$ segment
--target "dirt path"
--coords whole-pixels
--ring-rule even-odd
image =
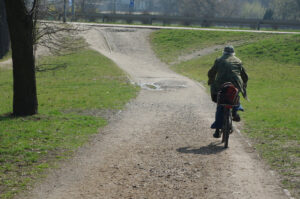
[[[0,68],[11,68],[12,64],[12,59],[7,59],[9,60],[1,61],[0,64]]]
[[[175,61],[170,63],[170,65],[173,65],[178,64],[182,62],[188,61],[199,57],[208,55],[220,50],[221,50],[227,45],[232,45],[235,47],[241,46],[242,45],[246,43],[248,43],[251,41],[247,41],[241,40],[242,41],[237,41],[228,43],[226,44],[220,45],[216,45],[212,46],[202,49],[198,50],[194,50],[193,52],[186,54],[180,55]]]
[[[250,198],[276,199],[288,198],[277,184],[277,179],[261,162],[255,152],[240,134],[234,133],[230,139],[230,148],[225,150],[218,140],[212,139],[212,130],[208,128],[213,120],[215,107],[211,102],[204,89],[201,85],[187,78],[174,73],[154,56],[147,39],[152,30],[146,30],[119,28],[94,28],[84,35],[92,47],[115,61],[121,68],[127,72],[133,81],[141,85],[142,89],[138,97],[127,105],[126,109],[114,117],[106,127],[100,131],[91,144],[81,149],[73,159],[65,163],[61,169],[52,171],[42,184],[36,186],[27,198],[52,199],[107,198],[182,198],[186,199],[195,198]]]
[[[36,52],[36,59],[40,58],[41,57],[46,56],[50,54],[47,48],[43,47],[44,46],[39,46]],[[0,68],[8,69],[12,69],[12,59],[10,59],[12,58],[8,59],[4,61],[1,61],[0,59]]]

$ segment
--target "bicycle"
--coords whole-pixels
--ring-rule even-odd
[[[223,106],[223,122],[221,131],[222,135],[222,143],[224,143],[224,148],[228,148],[229,139],[229,135],[233,132],[232,123],[232,111],[233,105],[224,104],[220,104],[218,105]]]
[[[222,143],[224,143],[224,147],[228,149],[229,135],[233,132],[232,123],[232,109],[235,107],[239,106],[239,100],[238,89],[236,89],[232,83],[228,82],[227,82],[222,85],[221,90],[218,94],[217,98],[217,102],[218,106],[222,106],[223,108],[223,118],[221,131],[222,135]]]

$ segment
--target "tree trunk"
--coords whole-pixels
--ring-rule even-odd
[[[13,114],[16,116],[26,116],[36,114],[38,106],[36,90],[35,63],[33,53],[33,17],[32,13],[28,13],[24,4],[24,0],[5,0],[6,5],[7,17],[8,24],[10,33],[12,54],[13,66],[13,89],[14,93],[13,98]]]

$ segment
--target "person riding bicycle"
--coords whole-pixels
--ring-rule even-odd
[[[247,88],[248,76],[244,68],[240,59],[235,56],[235,52],[233,46],[226,46],[223,51],[223,55],[215,60],[213,67],[208,71],[208,85],[210,85],[211,91],[211,95],[212,101],[217,102],[217,96],[220,89],[222,85],[226,82],[231,82],[238,90],[242,94],[245,99],[247,99],[247,95],[246,88]],[[211,128],[216,130],[213,136],[216,138],[220,138],[220,134],[219,129],[222,129],[223,106],[217,106],[216,117],[216,121],[212,124]],[[232,113],[233,120],[238,122],[241,120],[239,114],[237,113],[238,109],[243,111],[243,109],[239,103],[239,106],[233,108]]]

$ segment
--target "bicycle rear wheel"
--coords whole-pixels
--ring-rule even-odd
[[[229,136],[231,128],[230,117],[230,109],[225,108],[224,113],[223,134],[223,138],[222,138],[224,142],[224,147],[227,148],[228,148],[229,138]]]

